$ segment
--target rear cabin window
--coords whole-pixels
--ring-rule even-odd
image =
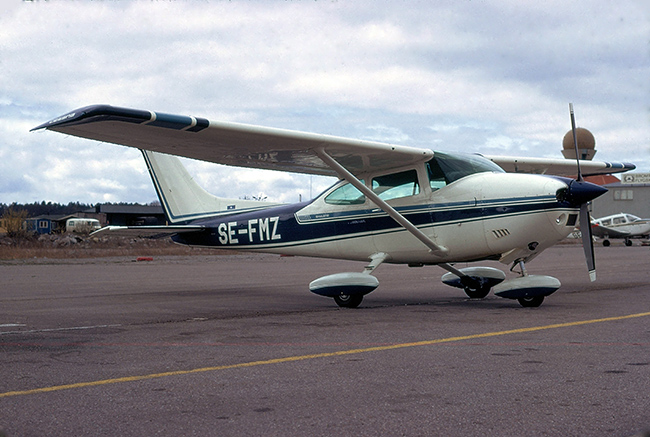
[[[377,194],[379,198],[385,201],[393,199],[417,195],[420,191],[416,169],[402,172],[391,174],[374,178],[372,181],[372,190]]]

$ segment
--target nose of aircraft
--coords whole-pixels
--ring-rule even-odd
[[[567,201],[576,207],[596,198],[608,191],[607,189],[598,185],[585,181],[571,180],[568,184],[568,188],[558,192],[558,199],[562,201]]]

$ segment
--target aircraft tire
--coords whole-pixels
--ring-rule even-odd
[[[363,294],[358,294],[356,295],[342,295],[334,296],[335,301],[339,307],[350,308],[357,308],[361,303],[363,299]]]
[[[464,290],[468,297],[472,299],[482,299],[486,297],[489,293],[491,289],[490,287],[481,287],[477,289],[470,288],[465,286]]]
[[[632,246],[632,244],[633,244],[631,240],[627,239],[625,241],[625,246]]]
[[[602,244],[604,244],[602,245],[606,247],[610,246],[610,241],[606,239],[604,240],[603,240]]]
[[[534,296],[536,297],[520,298],[519,297],[518,301],[522,307],[538,307],[542,304],[544,300],[544,296]]]

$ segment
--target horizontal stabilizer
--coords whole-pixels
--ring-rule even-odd
[[[206,229],[202,226],[186,225],[180,225],[164,226],[106,226],[90,234],[90,236],[96,237],[109,236],[120,236],[142,238],[148,238],[155,239],[167,237],[181,233],[190,232],[196,232]]]

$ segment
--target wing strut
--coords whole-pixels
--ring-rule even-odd
[[[447,254],[448,249],[437,244],[401,214],[378,196],[357,178],[329,155],[321,148],[316,151],[319,157],[328,165],[337,172],[338,175],[347,181],[360,191],[398,223],[427,246],[431,251],[431,253],[443,256]]]
[[[340,176],[351,184],[360,191],[398,223],[430,249],[431,253],[435,255],[444,256],[448,253],[448,249],[435,243],[434,241],[414,225],[405,217],[379,197],[356,177],[329,155],[323,148],[315,149],[316,154]],[[463,279],[471,280],[471,278],[459,270],[446,263],[439,264],[439,266]]]

